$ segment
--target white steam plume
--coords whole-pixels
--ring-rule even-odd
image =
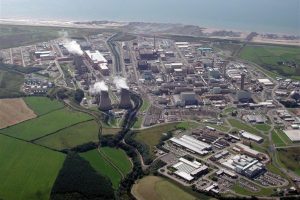
[[[115,77],[114,80],[114,84],[116,85],[117,89],[126,89],[128,90],[129,88],[126,82],[126,79],[122,77]]]
[[[98,94],[102,91],[108,91],[108,86],[104,83],[106,82],[102,81],[100,82],[96,82],[91,88],[91,93],[96,94]]]
[[[68,42],[64,43],[64,47],[71,53],[73,54],[82,55],[83,53],[83,52],[79,44],[74,40],[70,41],[66,41]]]

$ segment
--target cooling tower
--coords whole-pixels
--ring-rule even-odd
[[[108,91],[101,91],[100,96],[99,106],[100,110],[105,111],[111,110],[112,108],[111,101],[109,97]]]
[[[130,98],[130,93],[128,89],[126,89],[122,88],[121,91],[121,97],[120,101],[119,108],[124,109],[128,109],[132,107],[131,101]]]

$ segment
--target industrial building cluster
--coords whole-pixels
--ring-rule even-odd
[[[272,173],[266,166],[272,161],[267,154],[253,149],[252,144],[259,146],[265,143],[266,138],[275,134],[280,138],[289,138],[283,141],[288,145],[297,145],[300,140],[300,82],[279,77],[275,79],[265,74],[251,63],[225,57],[221,50],[216,47],[219,42],[214,42],[198,40],[194,42],[180,41],[158,37],[136,35],[136,39],[117,41],[118,33],[108,32],[74,39],[62,38],[32,45],[0,50],[1,62],[36,69],[26,77],[22,90],[29,95],[39,95],[46,94],[51,88],[62,87],[71,90],[81,89],[85,95],[80,106],[104,113],[112,119],[107,121],[111,127],[119,128],[127,110],[134,106],[132,94],[138,94],[143,100],[140,110],[137,114],[136,128],[144,128],[159,124],[183,121],[192,121],[201,127],[177,133],[164,142],[163,146],[159,151],[158,159],[166,164],[158,170],[159,173],[176,181],[186,186],[194,186],[197,190],[216,193],[225,193],[237,185],[253,192],[258,192],[260,187],[282,187],[288,185],[288,181],[279,175]]]
[[[268,155],[255,150],[248,146],[249,138],[244,137],[242,131],[237,135],[229,134],[215,130],[210,127],[203,127],[187,131],[183,131],[177,136],[165,141],[164,150],[160,150],[160,158],[166,165],[159,169],[158,172],[186,186],[194,185],[196,189],[217,194],[221,193],[225,193],[237,184],[251,192],[259,192],[258,185],[265,187],[284,186],[289,182],[280,176],[269,171],[266,166],[271,161]],[[260,140],[256,140],[255,143],[261,142]]]

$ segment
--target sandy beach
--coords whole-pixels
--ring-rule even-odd
[[[114,28],[118,29],[124,27],[131,22],[122,22],[104,21],[100,23],[95,24],[87,21],[86,22],[55,20],[41,20],[35,19],[37,20],[23,19],[16,19],[0,18],[0,24],[13,25],[41,26],[63,27],[78,28],[92,28],[99,29]],[[218,28],[201,27],[202,31],[207,37],[211,38],[228,39],[235,40],[244,41],[250,33],[250,32],[235,30],[218,29]],[[283,45],[300,46],[300,37],[291,37],[287,38],[284,34],[272,34],[277,36],[273,38],[268,37],[264,34],[257,33],[259,34],[253,38],[250,42],[257,43],[276,44]],[[232,32],[234,35],[215,35],[216,32]]]

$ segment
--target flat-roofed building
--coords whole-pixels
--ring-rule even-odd
[[[193,180],[200,175],[207,172],[208,171],[208,167],[205,165],[203,165],[195,160],[194,161],[190,161],[184,158],[180,158],[178,163],[174,164],[172,167],[177,170],[174,173],[181,178],[189,182]]]
[[[178,146],[184,147],[184,148],[193,153],[197,153],[198,154],[203,155],[207,154],[210,149],[211,151],[211,145],[208,144],[204,142],[200,141],[195,138],[190,136],[185,135],[180,138],[176,138],[174,137],[170,139],[171,142]]]
[[[259,143],[263,141],[263,138],[259,136],[255,135],[245,131],[241,131],[240,134],[242,137],[248,139]]]
[[[295,129],[291,130],[284,130],[284,132],[289,138],[292,142],[299,142],[300,140],[300,130],[298,129],[295,130]]]

